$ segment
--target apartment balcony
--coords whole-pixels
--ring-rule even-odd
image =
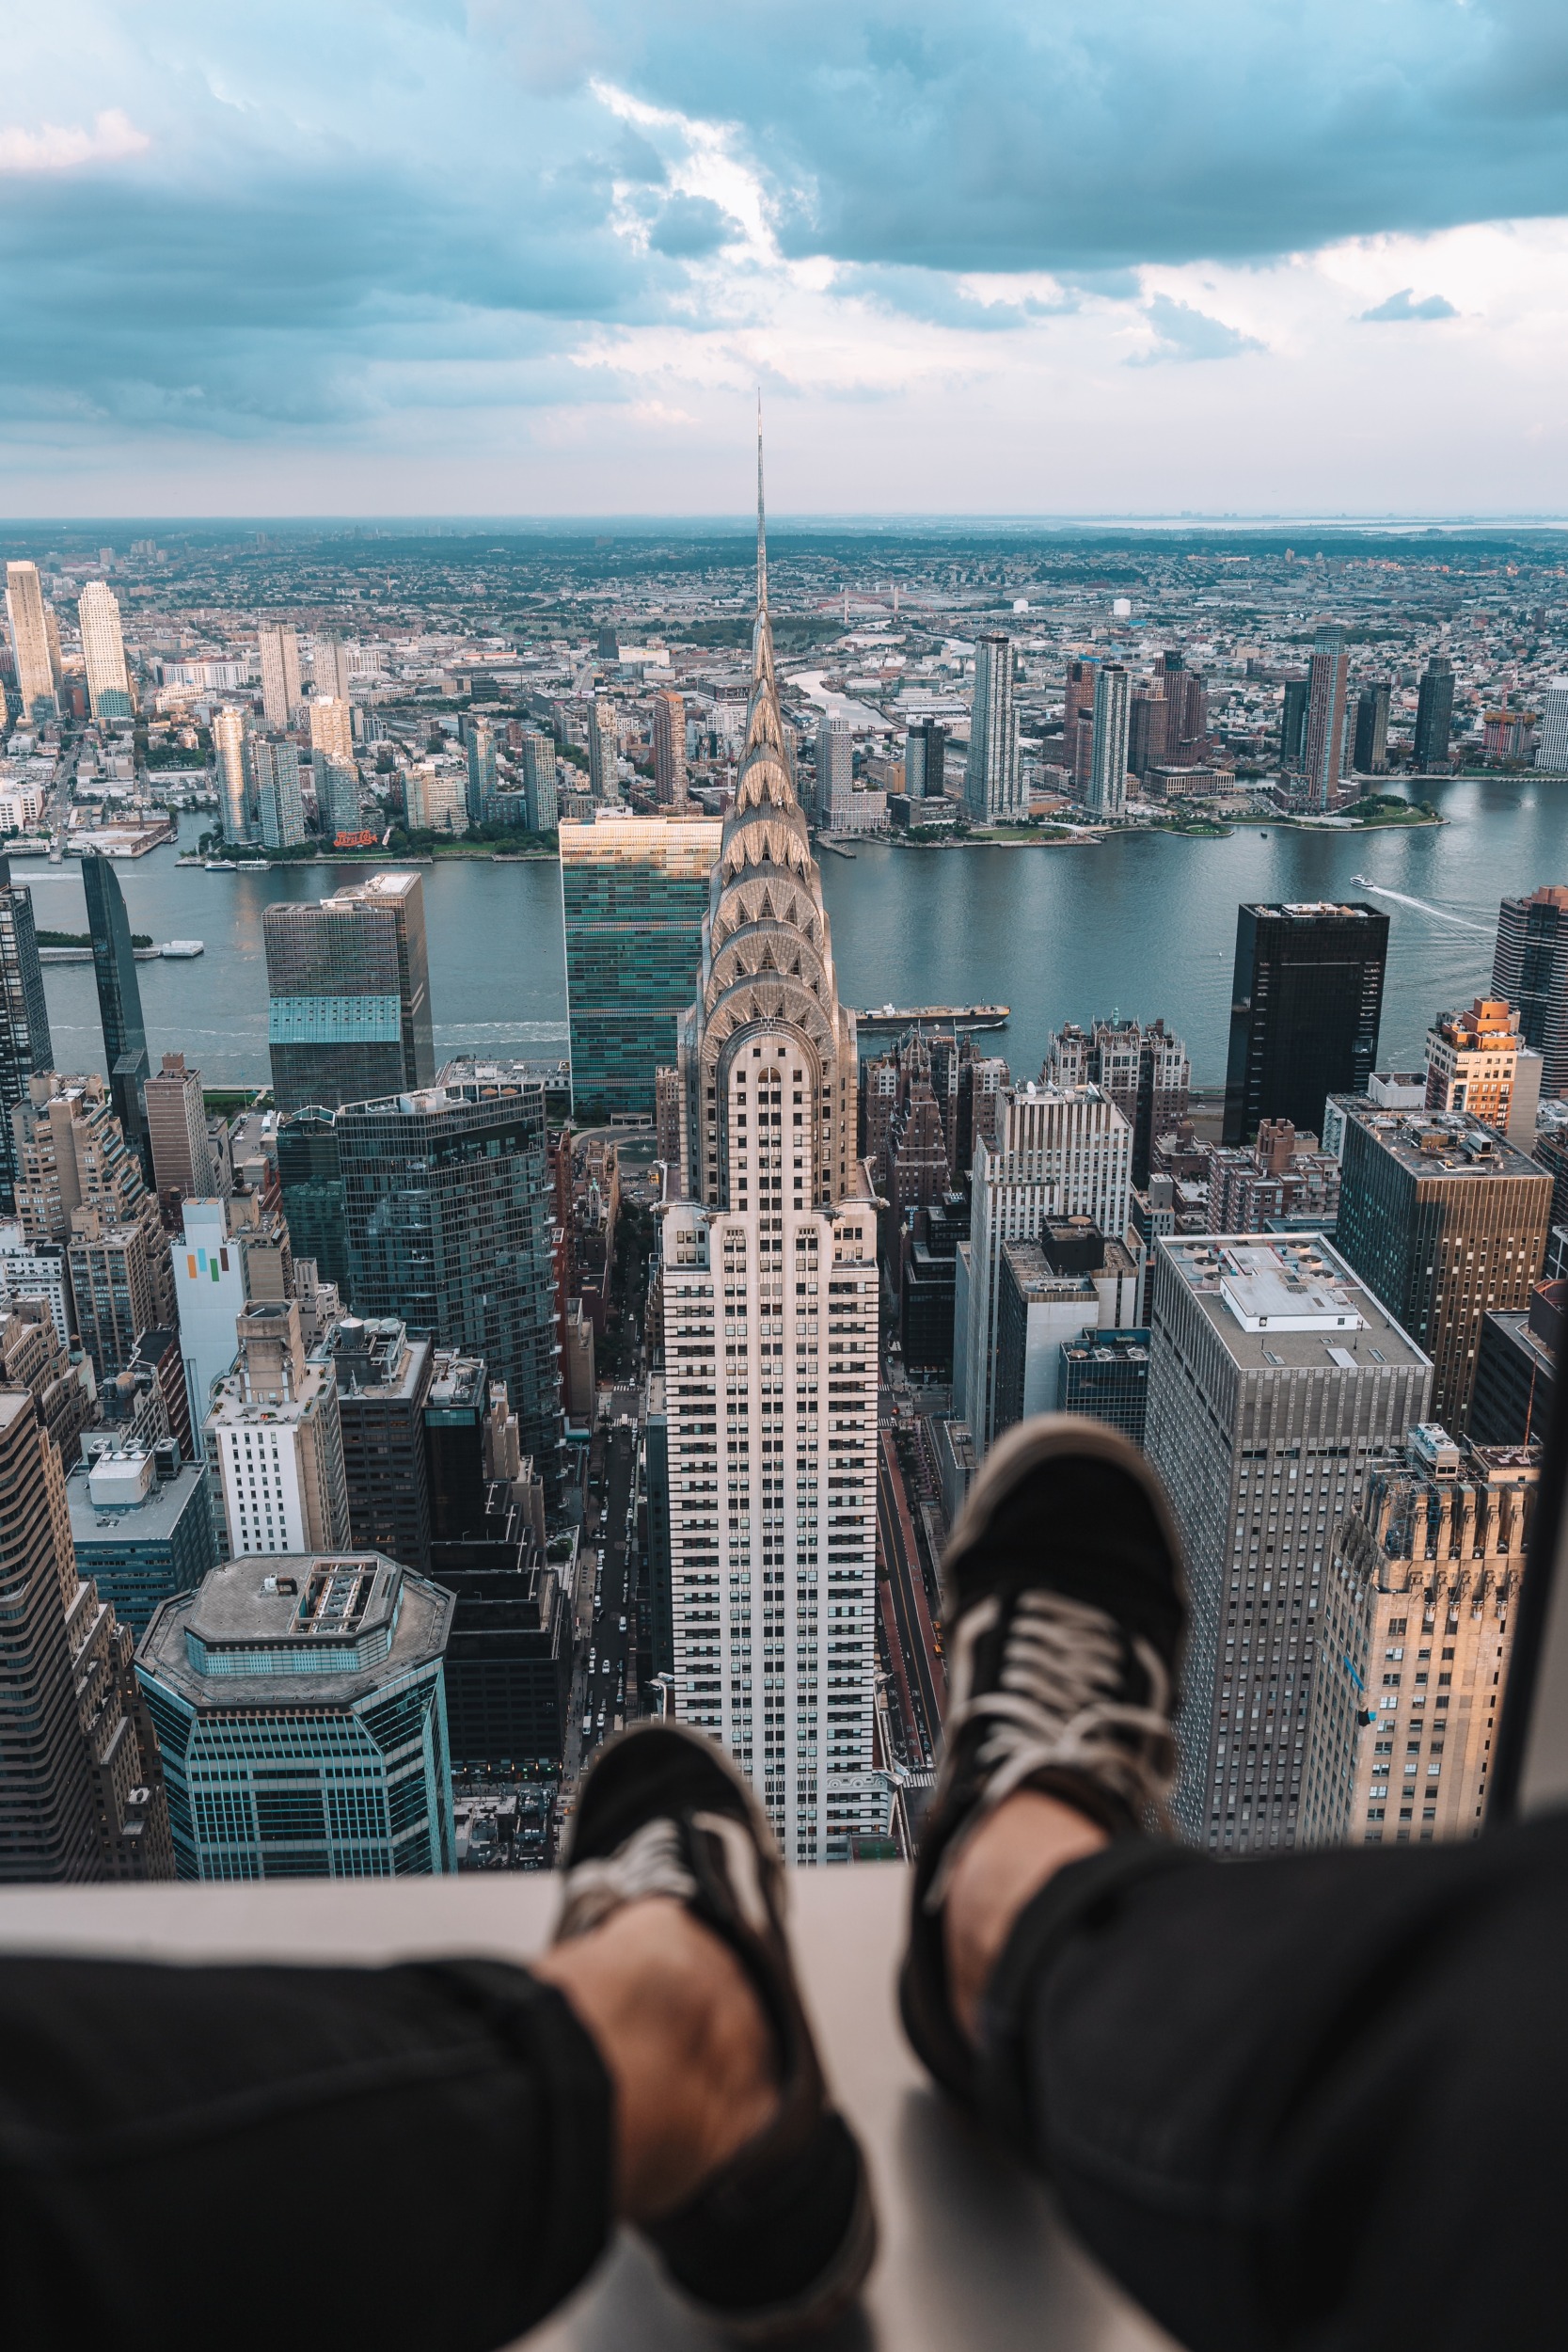
[[[1161,2352],[1168,2344],[1104,2278],[1056,2217],[1042,2187],[973,2132],[928,2086],[897,2030],[893,1987],[908,1883],[902,1867],[877,1865],[792,1873],[794,1914],[807,1990],[840,2097],[865,2139],[883,2222],[880,2252],[859,2316],[833,2332],[827,2352]],[[18,1890],[0,1893],[0,1948],[201,1961],[381,1962],[458,1952],[523,1961],[546,1939],[558,1895],[548,1877],[510,1874],[440,1881]],[[666,2294],[648,2258],[632,2239],[623,2239],[570,2304],[527,2341],[540,2352],[674,2352],[716,2342]]]

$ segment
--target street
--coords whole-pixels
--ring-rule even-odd
[[[585,1570],[594,1576],[593,1625],[585,1642],[579,1642],[573,1677],[566,1756],[567,1782],[571,1787],[598,1746],[639,1711],[636,1680],[636,1570],[635,1490],[639,1433],[636,1423],[621,1422],[597,1426],[591,1445],[584,1537]]]

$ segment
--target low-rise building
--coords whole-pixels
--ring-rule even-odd
[[[164,1438],[150,1448],[132,1445],[102,1449],[73,1469],[67,1481],[66,1493],[79,1573],[92,1579],[135,1637],[141,1636],[161,1601],[194,1589],[218,1560],[206,1473],[200,1465],[182,1464],[175,1441]]]

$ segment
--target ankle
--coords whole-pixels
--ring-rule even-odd
[[[950,2005],[960,2028],[971,2043],[977,2043],[981,2003],[992,1972],[1024,1907],[1061,1868],[1103,1848],[1109,1841],[1108,1830],[1063,1800],[1030,1788],[1014,1793],[976,1826],[965,1841],[954,1866],[944,1900],[942,1923]]]
[[[629,2221],[646,2223],[676,2210],[771,2119],[779,2100],[773,2036],[750,1979],[730,1948],[672,1899],[654,1899],[629,1904],[589,1934],[554,1947],[535,1965],[535,1972],[559,1987],[594,2040],[615,2089],[617,2211]]]

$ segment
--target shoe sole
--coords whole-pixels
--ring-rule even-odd
[[[1185,1628],[1189,1613],[1183,1549],[1165,1492],[1146,1457],[1127,1438],[1101,1422],[1078,1415],[1043,1413],[1010,1430],[988,1455],[954,1527],[942,1562],[943,1608],[950,1618],[953,1614],[952,1568],[989,1536],[997,1511],[1032,1472],[1061,1458],[1091,1458],[1121,1470],[1135,1481],[1151,1508],[1169,1554]],[[1184,1631],[1172,1670],[1173,1682],[1180,1690]]]

